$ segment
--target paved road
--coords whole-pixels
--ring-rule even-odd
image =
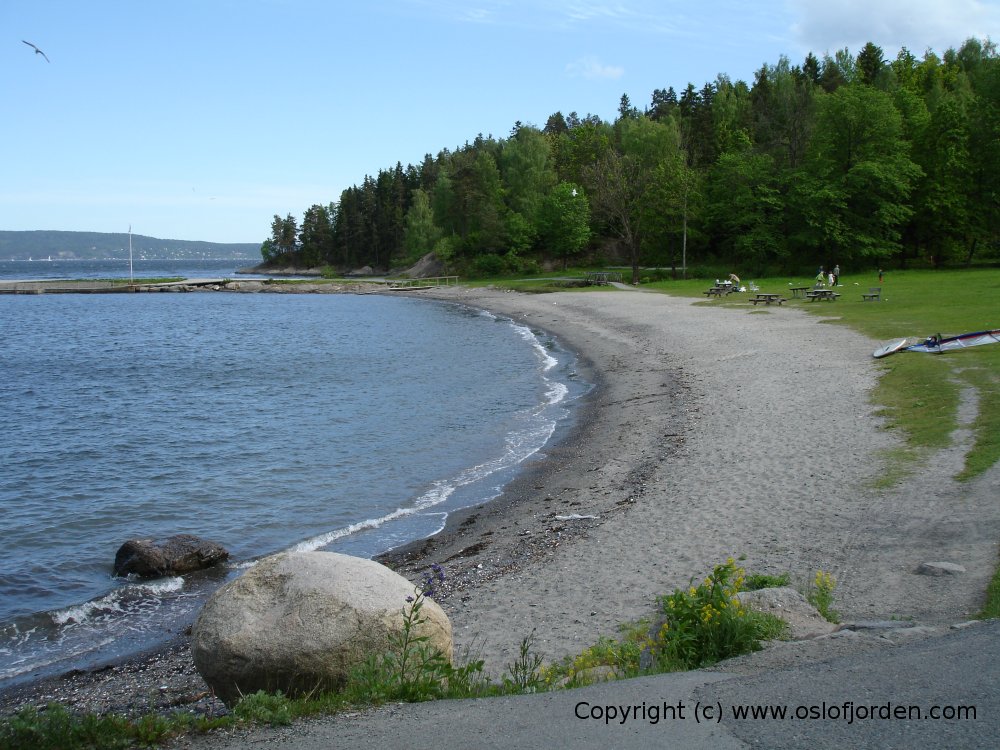
[[[679,748],[727,750],[738,748],[997,748],[1000,738],[1000,619],[905,645],[749,676],[712,672],[693,672],[627,680],[571,691],[494,699],[407,704],[228,737],[194,738],[178,746],[230,750],[265,747],[304,750],[407,748],[441,750],[453,748]],[[786,708],[787,718],[736,719],[733,714],[740,706]],[[932,710],[946,714],[974,711],[975,716],[935,720],[928,715]]]

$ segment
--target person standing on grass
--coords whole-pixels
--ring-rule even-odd
[[[831,286],[835,286],[839,284],[840,272],[839,264],[836,264],[833,270],[832,275],[832,279]]]
[[[821,266],[814,280],[817,286],[824,286],[826,282],[826,278],[823,267]]]

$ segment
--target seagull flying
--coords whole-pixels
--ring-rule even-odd
[[[50,62],[50,61],[46,54],[35,45],[28,41],[22,40],[23,43],[34,49],[35,53],[42,55],[46,62]]]

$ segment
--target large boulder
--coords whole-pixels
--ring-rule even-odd
[[[373,654],[383,654],[390,646],[390,635],[401,631],[407,598],[414,596],[414,586],[407,579],[374,561],[328,552],[283,553],[266,558],[215,593],[204,606],[193,627],[191,648],[196,668],[216,694],[230,706],[242,696],[261,690],[296,695],[319,689],[337,689],[343,686],[352,669]],[[428,637],[427,644],[451,659],[453,646],[450,620],[435,602],[424,598],[420,616],[425,620],[416,633]]]
[[[413,266],[407,270],[406,275],[412,278],[424,278],[444,275],[445,265],[436,256],[433,252],[425,255]]]
[[[115,574],[119,576],[135,575],[142,578],[158,577],[172,575],[180,575],[213,566],[229,557],[229,553],[222,545],[188,534],[178,534],[162,540],[144,539],[129,540],[122,545],[116,554],[114,565]]]
[[[805,640],[832,633],[838,629],[837,625],[826,620],[812,604],[798,591],[790,587],[774,587],[741,592],[737,595],[742,604],[750,609],[775,615],[785,621],[789,627],[789,637],[793,640]]]

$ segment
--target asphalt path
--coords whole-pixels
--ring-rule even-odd
[[[299,723],[289,727],[185,739],[177,747],[231,750],[238,748],[293,748],[301,750],[408,748],[441,750],[445,748],[680,748],[724,750],[750,748],[997,748],[1000,738],[1000,619],[907,644],[746,676],[706,671],[671,674],[607,683],[576,690],[502,698],[395,705]],[[744,709],[760,716],[737,718]]]

